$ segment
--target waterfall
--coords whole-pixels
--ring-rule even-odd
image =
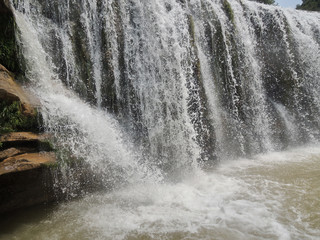
[[[282,149],[293,144],[302,144],[319,141],[320,131],[320,83],[320,14],[284,9],[243,0],[65,0],[11,0],[18,29],[17,33],[26,77],[32,90],[40,99],[45,128],[55,136],[59,146],[78,158],[82,158],[95,168],[103,171],[106,178],[111,175],[128,179],[142,179],[148,176],[174,175],[192,167],[211,165],[220,160]]]

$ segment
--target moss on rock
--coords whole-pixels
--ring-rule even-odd
[[[0,63],[2,64],[9,70],[16,73],[20,72],[19,62],[17,56],[17,52],[15,34],[15,24],[13,15],[11,11],[7,8],[5,4],[0,1]]]
[[[0,104],[0,134],[11,132],[22,131],[37,131],[38,129],[38,122],[37,115],[31,116],[26,116],[22,113],[21,109],[22,111],[21,103],[17,101],[11,102],[13,103],[9,103],[6,101],[2,101]]]
[[[223,3],[224,10],[230,21],[234,24],[234,14],[230,4],[227,0],[224,0]]]

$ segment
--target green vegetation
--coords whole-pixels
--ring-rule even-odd
[[[296,9],[302,10],[315,11],[320,11],[320,0],[302,0],[303,3],[301,5],[297,5]]]
[[[60,164],[58,161],[57,162],[53,162],[45,163],[44,164],[45,167],[52,170],[59,170]]]
[[[270,4],[275,4],[275,0],[251,0],[254,1],[261,3],[266,4],[272,5]]]
[[[233,24],[234,22],[234,14],[230,4],[227,0],[224,0],[223,2],[224,10],[226,13],[229,19]]]
[[[11,13],[5,13],[1,12],[0,17],[0,63],[6,67],[9,70],[15,73],[20,72],[19,67],[17,56],[16,44],[14,26],[14,19]]]
[[[26,131],[37,131],[38,129],[38,125],[37,116],[26,116],[22,114],[21,109],[21,103],[17,101],[10,103],[6,103],[8,102],[4,101],[0,103],[0,134],[9,133],[7,132]]]

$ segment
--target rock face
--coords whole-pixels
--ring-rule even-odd
[[[12,147],[14,148],[10,148],[0,152],[0,162],[1,162],[5,159],[21,154],[28,152],[29,148],[16,148]],[[34,149],[30,150],[33,151],[34,151]]]
[[[15,142],[35,142],[33,141],[40,142],[41,140],[45,140],[46,136],[47,135],[33,133],[31,132],[14,132],[6,134],[0,136],[0,142],[4,143]]]
[[[11,133],[0,136],[0,139],[2,143],[2,148],[0,148],[0,214],[9,211],[20,208],[34,205],[53,200],[54,196],[52,187],[53,183],[52,175],[50,170],[50,166],[56,163],[56,158],[54,153],[49,151],[49,147],[45,148],[46,151],[41,151],[43,147],[44,141],[44,135],[26,132],[18,132],[14,133]]]
[[[18,60],[18,50],[16,46],[15,32],[15,28],[14,17],[12,13],[10,1],[8,0],[0,0],[0,63],[4,65],[8,69],[16,73],[22,73],[21,67]]]
[[[6,159],[2,162],[0,164],[0,175],[16,172],[29,170],[32,169],[37,168],[51,164],[53,164],[56,162],[54,153],[45,153],[47,152],[41,153],[42,152],[38,153],[26,153],[21,155],[10,157]]]
[[[38,126],[34,129],[39,129],[34,102],[30,101],[31,97],[14,81],[13,74],[4,67],[0,65],[0,139],[0,213],[7,212],[16,209],[42,203],[46,201],[53,200],[53,178],[50,170],[50,166],[56,164],[56,158],[48,140],[48,136],[42,133],[28,132],[22,132],[30,129],[34,122]]]
[[[35,110],[32,106],[35,102],[31,103],[30,96],[28,96],[22,88],[15,82],[13,78],[13,74],[8,71],[5,67],[0,64],[0,100],[6,101],[9,102],[19,101],[21,102],[23,114],[28,115],[34,115],[36,111]]]
[[[48,201],[53,199],[52,188],[52,179],[49,166],[56,163],[55,153],[49,151],[49,147],[45,148],[46,151],[42,151],[42,146],[46,144],[44,135],[27,132],[14,132],[0,136],[3,151],[0,151],[0,213],[5,212],[19,208],[33,205]]]
[[[6,13],[10,12],[9,8],[10,4],[9,4],[8,0],[0,0],[0,13]]]
[[[20,171],[15,171],[7,173],[0,175],[0,217],[2,213],[25,207],[43,203],[48,201],[52,201],[53,197],[52,188],[52,179],[51,172],[49,168],[41,167],[35,167],[28,170]]]

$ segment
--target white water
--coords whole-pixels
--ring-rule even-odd
[[[320,207],[318,203],[319,189],[320,152],[318,146],[263,154],[247,159],[229,160],[244,155],[282,149],[287,145],[317,141],[319,136],[319,40],[320,14],[302,13],[249,2],[229,1],[235,19],[230,19],[220,1],[187,1],[187,5],[175,0],[151,1],[136,0],[102,1],[82,0],[77,11],[75,1],[64,2],[25,0],[16,4],[15,16],[19,32],[21,50],[27,65],[26,77],[30,80],[30,88],[40,100],[46,131],[53,134],[63,160],[70,158],[83,159],[101,179],[115,189],[110,192],[90,195],[82,199],[62,204],[45,214],[41,211],[36,217],[28,216],[28,220],[14,227],[11,220],[7,223],[11,232],[3,231],[1,239],[230,239],[316,239],[320,234]],[[214,161],[213,156],[217,156],[222,162],[210,172],[203,172],[197,165],[198,160]],[[120,102],[119,112],[110,113],[112,108],[104,100],[116,93],[116,100]],[[82,32],[82,42],[76,44],[76,31]],[[105,74],[105,54],[111,66]],[[114,92],[104,91],[105,85],[112,85]],[[71,176],[66,176],[70,185],[74,184]],[[79,55],[76,49],[79,45],[83,48]],[[82,72],[88,67],[89,77]],[[78,19],[81,28],[74,28]],[[87,62],[78,62],[82,56]],[[49,5],[60,7],[52,10]],[[211,135],[215,143],[208,140]],[[273,67],[275,61],[279,68]],[[79,14],[79,19],[73,16]]]
[[[94,165],[107,155],[115,161],[133,162],[124,155],[138,154],[141,161],[156,165],[166,173],[177,174],[178,169],[197,165],[197,161],[214,162],[216,158],[225,159],[283,149],[292,143],[317,142],[319,134],[320,99],[319,94],[319,14],[294,11],[245,1],[230,0],[231,17],[226,6],[219,1],[188,1],[184,4],[175,0],[146,2],[141,0],[101,1],[83,0],[81,6],[69,1],[62,3],[51,0],[45,3],[35,0],[14,1],[14,5],[22,52],[28,69],[26,76],[32,83],[31,87],[40,99],[48,131],[53,131],[59,142],[78,157],[87,154],[76,149],[73,139],[82,138],[83,145],[79,148],[88,150],[88,156],[84,156],[90,164]],[[67,139],[60,130],[61,121],[69,121],[68,125],[77,128]],[[96,157],[91,156],[100,143],[109,146],[111,152],[123,152],[114,154],[106,153],[102,147]],[[81,103],[77,93],[82,99],[98,107],[97,114],[90,113],[90,106]],[[133,142],[132,147],[120,146],[122,141]],[[85,125],[76,121],[81,120],[85,111],[87,119]],[[126,134],[123,140],[123,132],[117,124],[118,119]],[[126,150],[133,147],[140,150],[135,153]],[[63,104],[73,100],[68,110]],[[94,122],[100,113],[100,125]],[[278,106],[283,106],[286,112],[280,111]],[[288,116],[296,120],[288,123]],[[76,109],[68,116],[70,108]],[[113,131],[111,141],[107,136]],[[57,101],[57,94],[61,96],[61,100]],[[93,136],[86,139],[85,134]]]
[[[31,89],[40,101],[40,108],[46,129],[56,140],[57,148],[65,149],[67,152],[60,154],[61,160],[67,160],[71,157],[81,159],[89,163],[93,170],[98,173],[103,180],[114,185],[113,181],[120,178],[123,181],[142,181],[147,177],[148,179],[161,180],[161,177],[156,170],[152,170],[142,162],[138,162],[141,156],[137,155],[132,151],[132,147],[123,134],[116,120],[104,111],[96,109],[85,103],[69,90],[65,88],[59,80],[57,76],[50,68],[50,58],[45,52],[39,42],[37,34],[31,26],[30,22],[17,12],[15,16],[17,24],[19,24],[21,33],[21,37],[20,41],[23,42],[23,54],[32,68],[27,70],[27,77],[32,80],[31,84]]]
[[[18,240],[29,239],[45,239],[49,240],[60,239],[76,240],[89,239],[113,240],[122,239],[218,239],[243,240],[248,239],[315,240],[320,238],[320,207],[319,203],[320,185],[320,146],[315,146],[256,156],[252,158],[227,161],[222,164],[211,172],[205,173],[199,171],[187,177],[178,183],[148,183],[136,184],[107,193],[93,194],[83,199],[61,204],[46,211],[38,211],[34,209],[15,215],[6,217],[3,230],[0,239],[14,239]]]

